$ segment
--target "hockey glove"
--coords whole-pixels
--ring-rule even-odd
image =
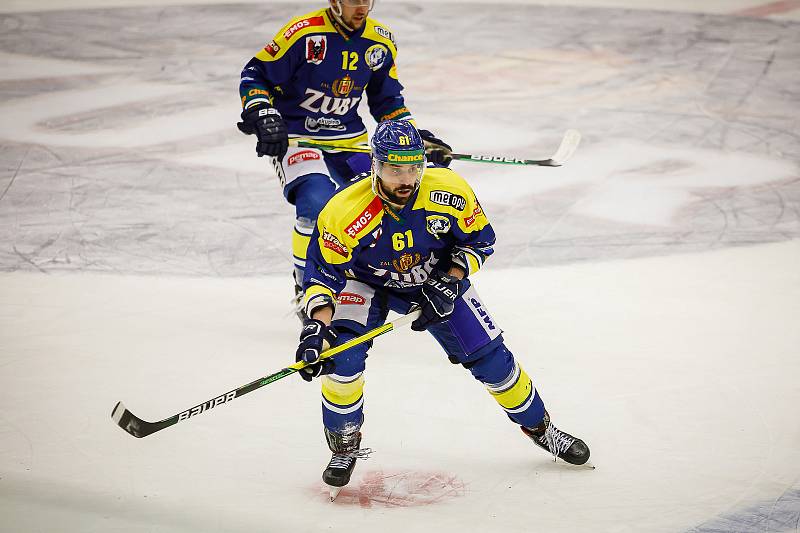
[[[256,150],[258,156],[274,156],[280,159],[286,154],[288,147],[288,131],[285,123],[277,109],[271,107],[265,103],[261,103],[246,109],[241,113],[242,122],[237,123],[238,128],[245,134],[255,134],[258,139]]]
[[[422,331],[435,324],[448,320],[454,309],[454,305],[459,293],[459,278],[440,272],[433,272],[423,285],[421,291],[422,300],[420,304],[421,315],[411,324],[412,330]]]
[[[337,336],[336,331],[319,320],[309,318],[304,321],[296,356],[296,362],[305,362],[310,365],[298,371],[302,379],[309,382],[315,377],[333,372],[335,365],[333,359],[327,359],[320,361],[320,355],[326,349],[336,344]]]
[[[428,130],[418,130],[424,142],[427,161],[433,163],[447,167],[452,160],[452,148],[442,140],[434,136],[432,132]]]

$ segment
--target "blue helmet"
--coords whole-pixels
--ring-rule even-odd
[[[425,146],[420,134],[411,122],[404,120],[390,120],[379,122],[370,142],[373,158],[379,161],[395,164],[425,164]]]

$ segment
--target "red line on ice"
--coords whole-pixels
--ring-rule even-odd
[[[737,11],[736,10],[733,14],[741,16],[758,17],[766,17],[772,15],[784,13],[800,9],[800,0],[780,0],[777,1]]]

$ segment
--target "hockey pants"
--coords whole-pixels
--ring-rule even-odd
[[[504,344],[501,330],[489,313],[470,281],[466,279],[460,283],[460,294],[453,313],[448,321],[432,326],[428,330],[441,346],[451,362],[461,365],[470,371],[474,378],[481,382],[514,423],[533,428],[540,423],[544,415],[544,405],[531,380]],[[323,423],[331,431],[340,432],[353,427],[360,427],[363,421],[365,361],[372,343],[368,342],[352,348],[335,356],[336,367],[333,373],[322,377],[322,401]],[[351,279],[341,294],[334,318],[333,325],[339,333],[339,343],[344,342],[385,323],[389,309],[405,315],[413,305],[409,295],[383,289],[377,289]]]

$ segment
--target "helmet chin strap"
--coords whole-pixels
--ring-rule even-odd
[[[393,203],[386,196],[379,182],[380,178],[378,176],[377,170],[373,165],[371,180],[371,187],[374,194],[386,202]]]
[[[343,26],[346,30],[351,32],[355,30],[345,23],[342,17],[342,8],[340,0],[334,0],[330,3],[331,5],[331,11],[336,21]]]

